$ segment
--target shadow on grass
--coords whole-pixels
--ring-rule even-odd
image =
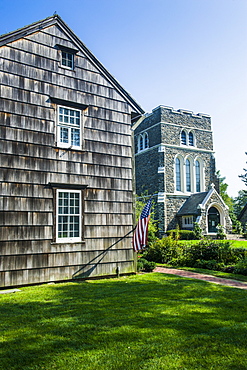
[[[247,363],[245,359],[246,339],[246,309],[247,297],[245,291],[193,280],[153,273],[125,278],[41,286],[22,289],[22,292],[0,300],[1,329],[2,333],[0,369],[72,369],[76,368],[83,369],[139,369],[154,368],[143,366],[149,361],[157,361],[165,356],[178,356],[173,368],[179,368],[177,361],[185,368],[246,369]],[[156,368],[165,368],[156,364]],[[234,367],[237,361],[239,367]],[[166,369],[173,369],[172,365]]]

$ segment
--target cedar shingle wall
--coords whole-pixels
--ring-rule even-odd
[[[80,276],[89,276],[115,274],[118,266],[121,272],[133,272],[133,257],[130,238],[114,246],[112,250],[104,252],[108,247],[132,228],[132,168],[131,155],[130,106],[81,51],[76,54],[74,71],[60,67],[59,52],[54,46],[58,44],[73,48],[77,48],[57,26],[51,26],[0,48],[1,57],[0,62],[0,123],[1,127],[0,200],[0,244],[1,257],[0,266],[0,286],[8,286],[71,278],[76,274]],[[49,182],[88,185],[84,193],[84,241],[80,243],[71,243],[58,244],[53,242],[54,228],[54,202],[52,189],[48,187]],[[59,149],[56,145],[56,106],[51,103],[50,96],[90,106],[84,112],[83,151],[78,151]]]

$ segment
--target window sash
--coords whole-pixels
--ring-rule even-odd
[[[57,199],[56,232],[56,238],[58,242],[69,242],[81,241],[81,191],[75,190],[57,190]]]
[[[183,216],[182,219],[182,226],[185,227],[192,227],[193,225],[193,216]]]
[[[61,60],[61,65],[68,68],[73,69],[74,67],[74,54],[68,52],[62,51]]]
[[[81,146],[81,111],[73,109],[66,107],[58,106],[58,142],[59,146],[67,147],[80,148]]]

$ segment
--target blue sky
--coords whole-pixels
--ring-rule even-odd
[[[239,190],[247,188],[238,177],[247,166],[247,142],[247,0],[72,0],[68,1],[60,0],[0,0],[0,34],[6,33],[52,15],[56,11],[76,34],[147,113],[159,105],[165,105],[211,115],[217,168],[226,179],[229,195],[236,196]]]

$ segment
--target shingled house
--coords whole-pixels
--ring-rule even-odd
[[[231,231],[231,221],[229,216],[228,209],[219,194],[219,181],[216,174],[211,125],[211,118],[204,114],[195,114],[191,111],[181,110],[177,111],[170,107],[160,106],[153,110],[151,114],[144,115],[133,127],[135,133],[136,192],[140,195],[146,192],[157,195],[156,211],[156,217],[159,222],[160,234],[164,235],[167,230],[175,228],[178,224],[181,229],[193,230],[194,222],[198,222],[205,234],[216,234],[218,224],[223,225],[227,233]]]
[[[94,56],[58,15],[56,15],[0,37],[0,91],[1,159],[0,184],[1,190],[0,203],[1,207],[0,226],[0,286],[4,287],[84,277],[132,273],[134,269],[131,236],[110,248],[118,239],[128,233],[133,226],[132,207],[132,148],[131,123],[144,112],[141,108]]]

